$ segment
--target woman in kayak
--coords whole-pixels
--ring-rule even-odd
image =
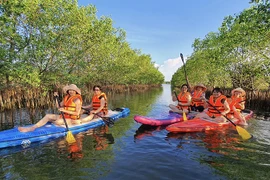
[[[222,92],[220,88],[214,88],[208,102],[207,101],[208,107],[204,112],[203,112],[196,115],[196,118],[206,119],[220,123],[226,122],[226,118],[223,116],[227,116],[225,115],[230,112],[230,108],[228,103],[227,101],[227,97],[223,95],[222,96]]]
[[[81,120],[82,122],[86,122],[92,120],[95,116],[95,114],[97,114],[96,116],[100,116],[102,117],[108,114],[107,101],[107,97],[105,93],[100,90],[102,90],[100,86],[96,85],[93,88],[94,94],[92,98],[92,100],[91,104],[87,106],[85,106],[81,107],[85,110],[91,111],[88,114],[90,115],[86,117]]]
[[[245,109],[245,91],[241,88],[236,88],[231,91],[231,96],[232,97],[228,98],[228,102],[230,106],[230,110],[231,109],[227,116],[227,117],[231,119],[236,118],[240,120],[239,126],[240,125],[249,125],[246,122],[245,118],[241,113],[241,111]]]
[[[65,114],[64,115],[66,121],[68,125],[76,124],[80,124],[80,113],[82,105],[82,103],[81,90],[74,84],[70,84],[72,85],[65,86],[63,89],[64,92],[66,92],[66,96],[65,96],[63,101],[60,104],[60,108],[57,101],[58,93],[54,91],[54,95],[56,98],[56,107],[60,109],[57,109]],[[19,132],[26,132],[33,131],[37,128],[43,126],[48,122],[52,122],[55,124],[60,125],[64,124],[64,121],[62,115],[52,114],[46,114],[41,120],[34,125],[30,127],[18,127]]]
[[[205,103],[205,92],[207,89],[203,84],[199,84],[193,87],[194,91],[192,92],[192,96],[191,109],[192,111],[196,111],[201,112],[203,111],[205,106],[206,106]]]
[[[185,113],[189,113],[189,109],[191,104],[191,95],[188,91],[188,86],[187,84],[183,84],[181,87],[181,91],[176,98],[173,94],[173,101],[178,101],[178,105],[177,106],[172,104],[169,105],[170,109],[174,112],[181,113],[183,113],[184,110]]]
[[[235,88],[237,89],[233,89],[231,93],[231,95],[232,99],[236,101],[235,108],[236,106],[237,111],[241,112],[241,111],[245,109],[245,98],[246,92],[241,88]]]

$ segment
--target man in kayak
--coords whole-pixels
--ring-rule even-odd
[[[192,94],[191,110],[194,111],[201,112],[203,111],[205,106],[206,106],[205,103],[205,91],[208,89],[202,84],[196,84],[198,85],[194,86]]]
[[[173,101],[178,101],[178,102],[177,106],[172,104],[169,105],[170,109],[174,112],[181,113],[183,113],[183,110],[186,114],[189,113],[189,109],[191,104],[191,95],[188,91],[188,86],[187,84],[183,84],[181,87],[181,91],[176,98],[174,94],[173,97]]]
[[[206,119],[212,121],[219,122],[217,123],[222,123],[226,122],[226,118],[223,116],[227,116],[225,115],[230,112],[230,108],[228,103],[227,101],[227,97],[222,94],[222,90],[219,88],[214,88],[208,102],[206,99],[208,106],[208,108],[204,111],[203,112],[196,115],[196,118]]]
[[[80,124],[80,115],[82,104],[81,90],[74,84],[70,84],[72,85],[64,86],[63,90],[66,94],[63,101],[60,104],[60,108],[57,101],[58,93],[54,91],[54,95],[56,98],[56,107],[60,109],[57,109],[65,114],[64,115],[66,121],[68,125],[76,124]],[[63,115],[51,114],[46,114],[41,120],[34,125],[30,127],[18,127],[19,132],[26,132],[33,131],[37,128],[43,126],[48,122],[52,122],[55,124],[60,125],[64,124],[64,120],[62,116]]]
[[[101,87],[97,85],[96,84],[93,88],[94,94],[92,98],[92,101],[90,105],[86,106],[82,106],[83,109],[89,111],[89,116],[86,117],[81,120],[83,122],[87,122],[91,120],[96,116],[100,116],[103,117],[108,114],[107,99],[107,97],[105,93],[103,92],[102,91]]]

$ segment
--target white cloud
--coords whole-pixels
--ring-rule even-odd
[[[178,68],[180,68],[183,64],[180,57],[173,59],[169,59],[165,61],[164,62],[164,63],[160,65],[156,64],[154,65],[157,67],[159,67],[159,71],[165,76],[165,81],[171,81],[172,75],[176,72]]]

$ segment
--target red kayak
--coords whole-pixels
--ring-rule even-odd
[[[224,127],[233,126],[233,124],[229,122],[222,123],[218,123],[211,121],[203,119],[197,118],[184,122],[181,122],[173,124],[170,125],[166,127],[166,130],[173,133],[186,132],[201,132],[209,130],[216,130],[221,128],[223,129]],[[253,116],[253,111],[247,110],[246,109],[243,113],[247,121],[249,119]],[[237,118],[235,121],[234,119],[234,123],[237,124],[240,122]]]
[[[166,116],[162,117],[149,117],[145,116],[137,115],[134,116],[134,120],[139,123],[146,125],[157,126],[169,125],[175,123],[183,121],[183,119],[182,115],[177,113],[171,112]],[[191,119],[194,118],[197,113],[196,112],[194,113],[192,112],[187,115],[187,119]]]

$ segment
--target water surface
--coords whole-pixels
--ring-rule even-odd
[[[171,134],[166,131],[164,126],[158,127],[144,126],[135,122],[132,117],[137,114],[158,117],[168,114],[168,104],[172,103],[171,96],[170,85],[163,85],[162,89],[157,89],[142,93],[132,93],[108,95],[110,99],[109,108],[124,107],[129,107],[131,111],[129,116],[116,122],[112,128],[104,127],[89,130],[75,136],[80,145],[81,151],[77,153],[72,153],[72,147],[68,147],[64,138],[41,144],[34,144],[29,148],[24,149],[20,147],[14,148],[9,148],[0,150],[0,179],[99,179],[103,180],[120,179],[127,180],[138,179],[142,180],[155,179],[183,179],[187,180],[196,179],[270,179],[270,135],[269,131],[270,127],[270,122],[253,119],[249,121],[249,126],[246,130],[254,136],[253,140],[243,141],[234,129],[229,129],[222,131],[211,131],[204,133],[191,133]],[[47,112],[58,112],[52,109],[31,111],[24,109],[14,111],[10,111],[0,114],[1,124],[1,129],[6,129],[23,124],[30,124],[35,122]]]

